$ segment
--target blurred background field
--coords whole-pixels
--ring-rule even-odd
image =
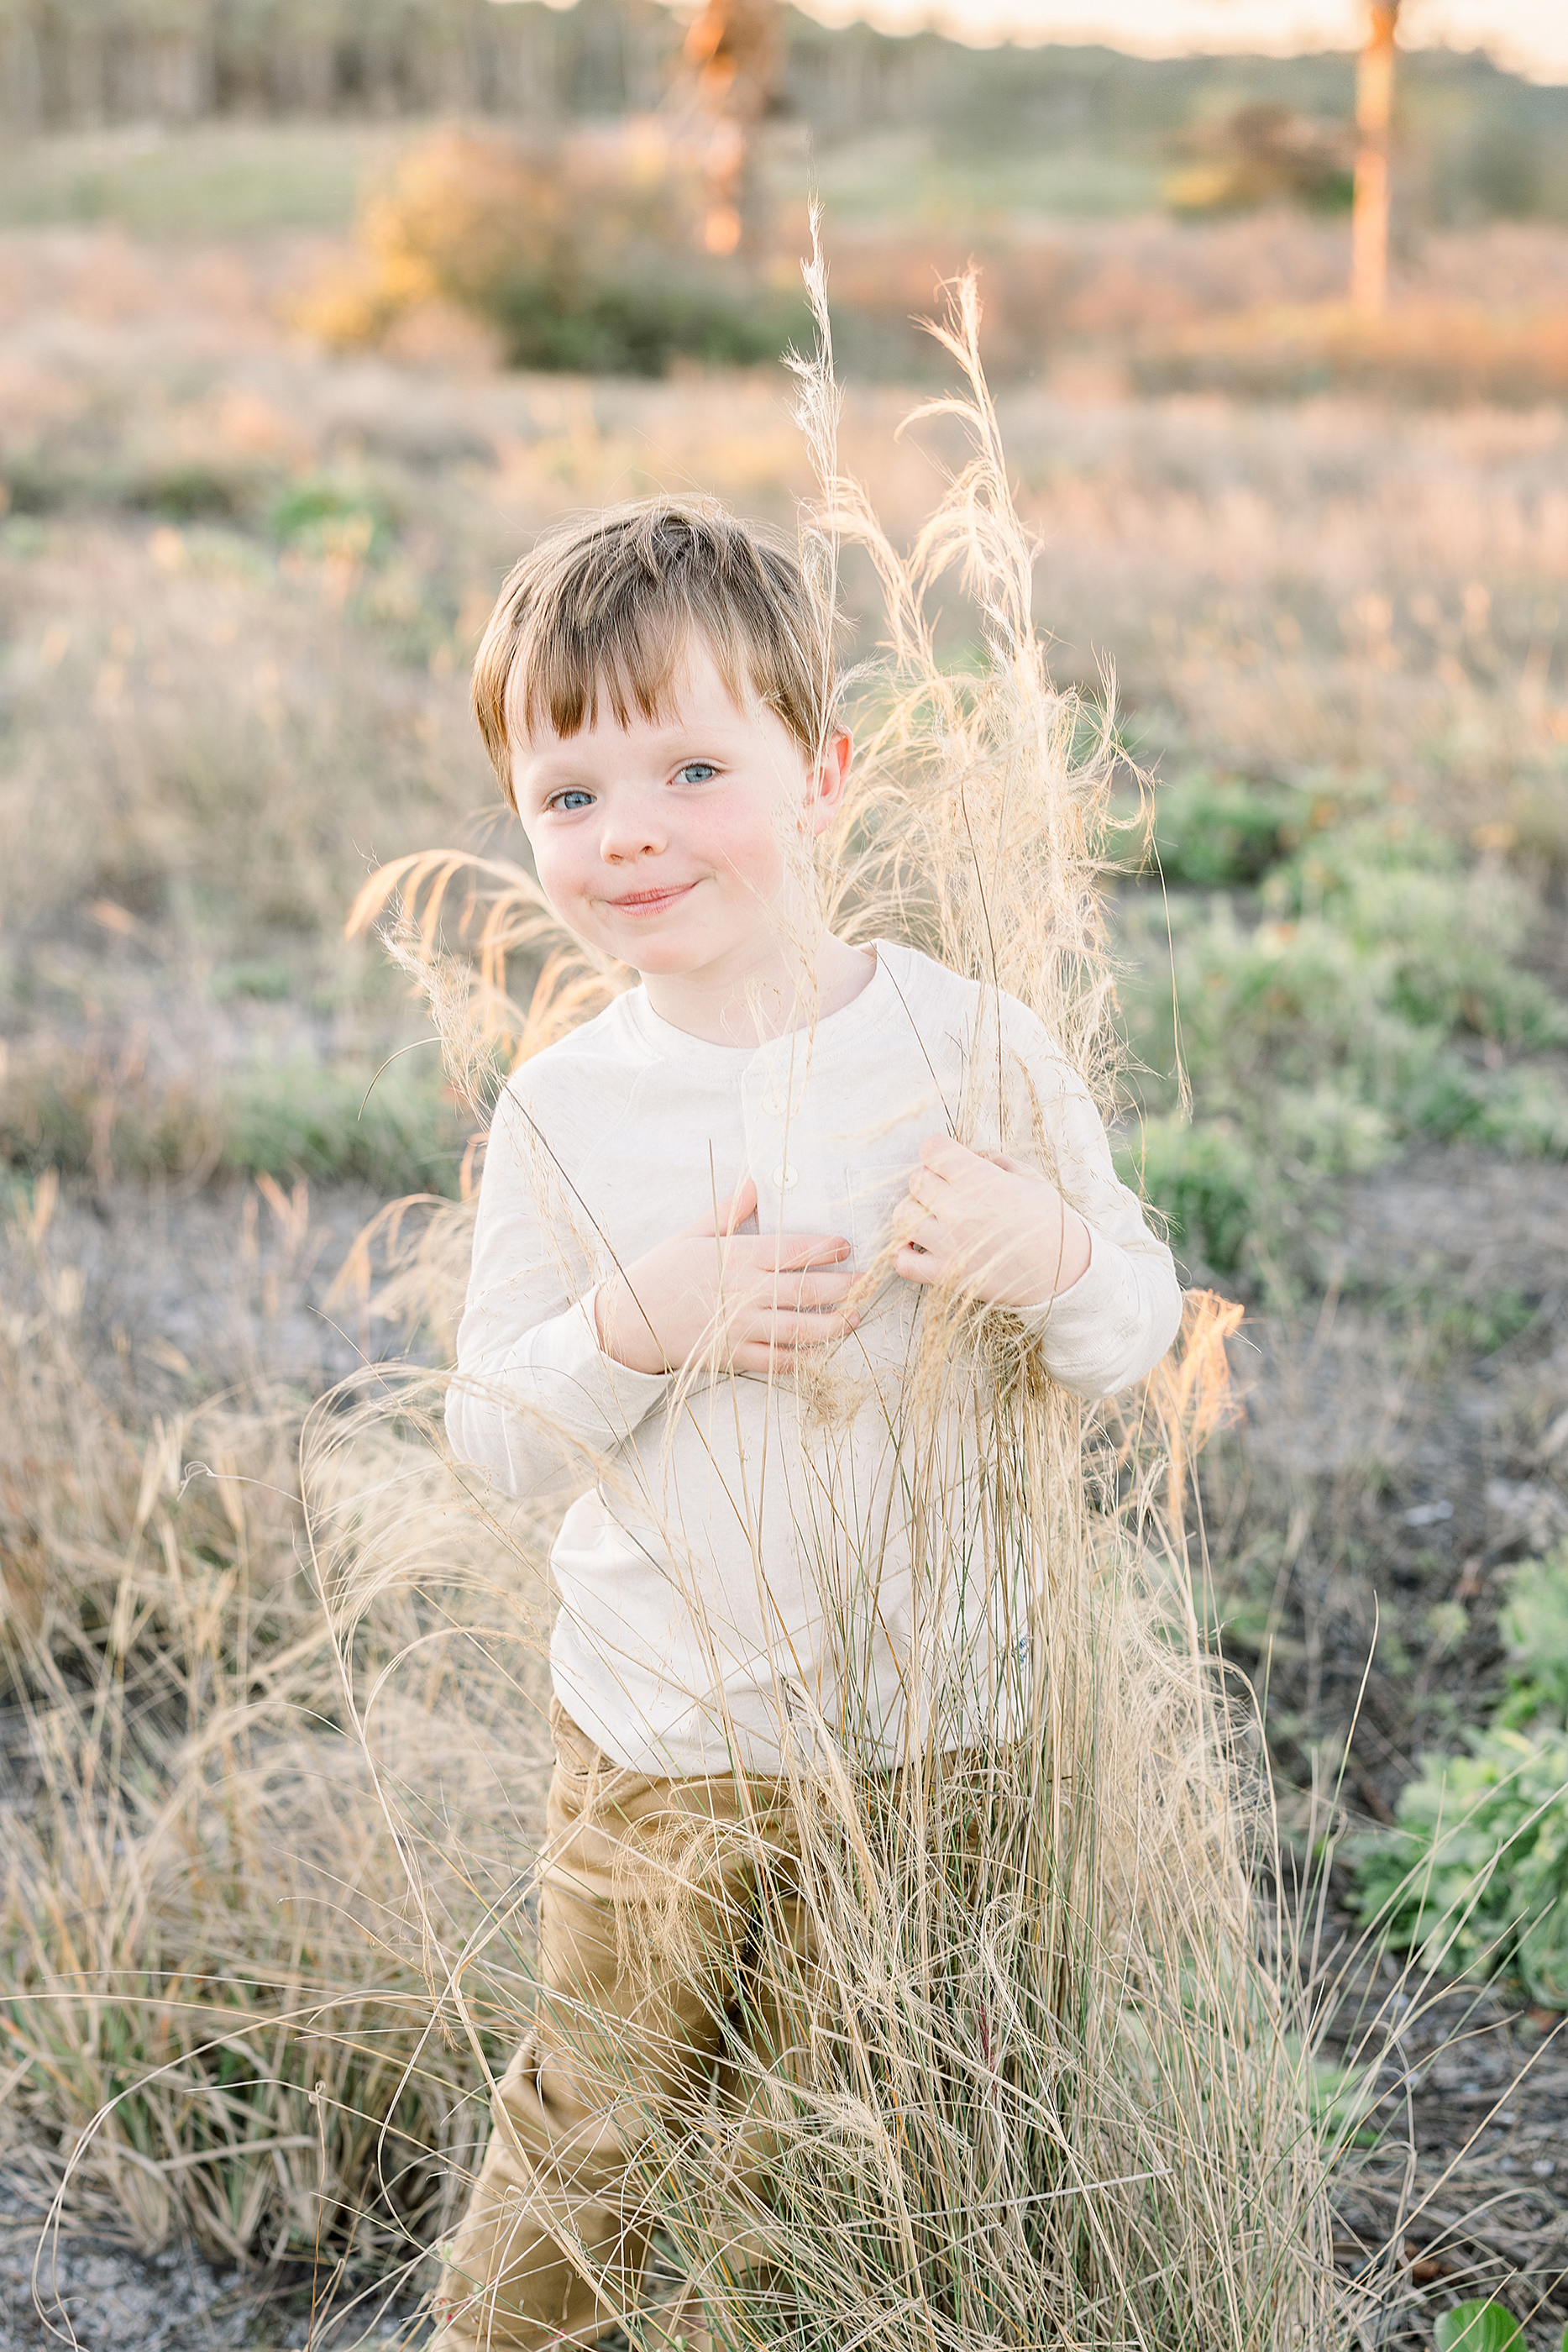
[[[90,2252],[192,2243],[296,2285],[325,2250],[347,2278],[392,2280],[442,2226],[443,2154],[472,2147],[471,2059],[425,2048],[417,1932],[345,1738],[303,1563],[291,1462],[311,1400],[367,1359],[440,1353],[441,1331],[374,1312],[380,1261],[355,1236],[409,1193],[457,1197],[472,1182],[468,1122],[445,1089],[423,1018],[375,941],[344,936],[360,884],[407,850],[499,845],[515,855],[465,704],[467,663],[505,566],[545,524],[657,487],[698,488],[787,528],[809,490],[777,354],[802,331],[798,261],[813,186],[826,205],[845,449],[894,538],[907,538],[956,453],[938,423],[894,432],[941,356],[911,322],[972,256],[987,308],[985,340],[1061,682],[1111,691],[1128,764],[1111,877],[1129,1050],[1124,1163],[1168,1220],[1185,1272],[1249,1308],[1232,1352],[1242,1412],[1209,1449],[1200,1603],[1229,1655],[1268,1686],[1268,1727],[1288,1831],[1336,1790],[1342,1826],[1412,1839],[1432,1829],[1434,1758],[1503,1775],[1515,1741],[1545,1795],[1453,1868],[1485,1873],[1473,2034],[1422,2072],[1419,2034],[1390,2049],[1400,2113],[1347,2206],[1345,2256],[1406,2230],[1406,2297],[1388,2343],[1429,2341],[1430,2312],[1473,2280],[1541,2304],[1560,2338],[1567,1965],[1521,1917],[1563,1916],[1558,1768],[1568,1651],[1568,89],[1413,50],[1400,61],[1390,298],[1381,316],[1347,303],[1350,56],[1160,60],[1105,50],[965,48],[934,33],[900,40],[786,11],[767,32],[767,90],[748,118],[706,107],[685,20],[653,5],[13,6],[0,16],[0,1562],[5,1578],[0,2179],[29,2213],[67,2183],[66,2298],[88,2341],[193,2341],[193,2305],[137,2271],[90,2276]],[[398,1719],[417,1800],[485,1821],[499,1727],[461,1718],[451,1687],[433,1681]],[[519,1588],[507,1538],[454,1518],[458,1570],[505,1592],[520,1623],[545,1604]],[[388,2174],[363,2118],[406,2063],[413,2156]],[[517,1842],[538,1802],[538,1726],[514,1735]],[[379,1989],[353,2029],[361,2072],[344,2076],[334,2003]],[[955,665],[978,654],[977,623],[956,594],[942,643]],[[41,2341],[18,2256],[6,2343]],[[869,654],[870,583],[846,578],[852,650]],[[238,2288],[204,2324],[237,2342],[254,2323]],[[1408,2221],[1406,2151],[1445,2185]]]

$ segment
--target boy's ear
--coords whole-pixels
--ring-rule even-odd
[[[809,771],[805,814],[810,831],[815,835],[823,832],[843,801],[853,754],[853,735],[847,730],[838,730],[827,739],[821,754]]]

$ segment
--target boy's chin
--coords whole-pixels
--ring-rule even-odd
[[[708,925],[686,927],[665,920],[649,930],[613,940],[602,937],[599,942],[608,953],[621,958],[642,974],[661,978],[697,978],[707,973],[717,982],[737,969],[748,967],[757,957],[763,918],[748,915],[744,926]]]
[[[660,978],[695,978],[710,970],[715,961],[712,947],[707,943],[683,943],[651,940],[637,944],[635,953],[629,958],[639,973]]]

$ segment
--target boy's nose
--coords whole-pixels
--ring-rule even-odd
[[[668,846],[667,828],[661,824],[655,812],[642,803],[612,811],[601,828],[600,848],[601,859],[607,863],[620,863],[645,854],[660,853]]]

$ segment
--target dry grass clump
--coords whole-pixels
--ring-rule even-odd
[[[258,1394],[218,1398],[135,1434],[101,1402],[78,1348],[80,1276],[51,1257],[47,1181],[35,1194],[32,1274],[0,1326],[0,1557],[5,1585],[0,1654],[5,1729],[21,1790],[0,1898],[0,2014],[5,2041],[6,2151],[63,2225],[152,2249],[183,2232],[214,2254],[391,2273],[445,2225],[476,2136],[472,2057],[434,2034],[422,1937],[364,1747],[344,1734],[338,1668],[301,1553],[297,1405]],[[425,1795],[439,1783],[449,1819],[469,1821],[476,1771],[505,1774],[518,1836],[530,1835],[538,1771],[528,1718],[487,1725],[483,1762],[443,1675],[424,1674],[413,1692],[389,1700],[376,1727]],[[411,1424],[359,1465],[353,1514],[361,1543],[378,1547],[389,1510],[432,1498],[432,1455]],[[408,1598],[383,1601],[361,1632],[361,1658],[386,1659],[423,1629]],[[431,1871],[426,1894],[447,1933],[464,1934],[476,1900],[454,1877]],[[474,1571],[477,1549],[455,1539],[442,1548],[445,1584]]]
[[[1052,1723],[1030,1762],[1015,1754],[906,1773],[894,1787],[856,1780],[825,1787],[797,1831],[800,1865],[764,1848],[754,1858],[763,1890],[748,2011],[796,2019],[792,2056],[768,2072],[740,2061],[738,2113],[708,2108],[693,2135],[646,2111],[646,2191],[699,2291],[706,2321],[726,2346],[1042,2342],[1179,2346],[1319,2341],[1328,2260],[1318,2151],[1282,2004],[1255,1964],[1231,1786],[1216,1758],[1199,1664],[1180,1693],[1158,1619],[1122,1563],[1100,1560],[1074,1596],[1058,1590]],[[818,1958],[804,1964],[789,1951],[789,1906],[804,1897]],[[770,2159],[766,2184],[755,2177],[759,2136]]]
[[[735,1832],[754,1897],[739,1977],[707,1944],[704,1839],[669,1851],[667,1890],[627,1932],[714,2008],[728,2093],[674,2113],[647,2098],[635,2051],[594,2027],[636,2146],[635,2181],[724,2347],[1039,2344],[1162,2347],[1326,2341],[1330,2264],[1323,2153],[1311,2116],[1311,2032],[1288,1932],[1256,1893],[1270,1839],[1249,1748],[1197,1635],[1185,1564],[1185,1464],[1216,1416],[1229,1309],[1196,1307],[1182,1366],[1112,1426],[1052,1386],[1009,1318],[930,1295],[887,1402],[887,1440],[914,1532],[909,1727],[892,1773],[852,1676],[829,1715],[796,1685],[779,1734],[788,1794]],[[971,454],[905,562],[839,462],[831,356],[802,365],[801,418],[823,485],[805,543],[831,627],[840,550],[853,544],[881,581],[890,627],[852,806],[822,851],[821,903],[849,936],[908,936],[980,983],[982,1006],[1006,988],[1047,1020],[1070,1066],[1104,1097],[1115,1059],[1099,882],[1115,750],[1110,722],[1051,685],[1030,618],[1032,551],[1010,500],[997,417],[979,371],[971,284],[943,338],[967,382],[939,410],[967,436]],[[373,878],[354,914],[361,923],[401,891],[407,911],[389,943],[424,980],[455,1082],[481,1105],[498,1076],[622,984],[559,938],[529,877],[501,861],[437,851]],[[851,1411],[830,1377],[808,1377],[802,1401],[823,1494],[800,1537],[842,1654],[856,1654],[883,1536],[840,1462],[837,1425]],[[955,565],[987,631],[984,657],[956,675],[937,661],[926,616],[936,583]],[[949,1115],[961,1139],[996,1146],[998,1059],[980,1052]],[[983,1584],[986,1622],[1008,1629],[999,1654],[956,1655],[945,1629],[956,1586]],[[475,1944],[438,1944],[449,2005],[479,2046],[467,1976],[506,1923]],[[323,1570],[341,1654],[350,1657],[367,1600],[364,1578]],[[554,950],[527,1005],[507,994],[508,958],[535,969]],[[443,911],[477,940],[472,963],[439,946]],[[772,2020],[771,2056],[733,2031]]]
[[[1300,396],[1335,388],[1376,392],[1404,402],[1449,405],[1475,401],[1525,407],[1560,399],[1568,389],[1568,329],[1555,310],[1506,313],[1417,298],[1403,299],[1385,316],[1368,319],[1344,305],[1282,306],[1193,323],[1178,333],[1147,342],[1134,360],[1134,380],[1150,392],[1206,391],[1250,399]]]
[[[346,568],[329,548],[258,549],[242,532],[145,526],[130,539],[92,521],[6,577],[7,606],[24,631],[10,669],[18,733],[0,782],[6,828],[31,845],[30,872],[8,871],[0,888],[0,916],[14,937],[78,908],[147,957],[183,950],[224,964],[265,960],[285,940],[333,927],[357,852],[444,803],[448,788],[432,762],[424,714],[434,698],[429,679],[380,665],[368,692],[342,605],[369,578],[362,553]],[[94,592],[84,611],[76,592],[89,578]]]
[[[1,257],[24,329],[5,365],[5,464],[15,510],[0,528],[11,623],[0,816],[27,849],[5,899],[12,1103],[28,1121],[81,1043],[71,1152],[94,1174],[101,1096],[117,1105],[110,1174],[161,1100],[183,1103],[182,1154],[250,1038],[287,1074],[296,1049],[382,1054],[378,988],[331,943],[365,859],[444,836],[488,783],[472,740],[460,675],[496,577],[528,534],[564,513],[625,492],[697,481],[778,520],[809,471],[762,376],[673,384],[348,368],[278,340],[265,259],[237,248],[174,256],[95,233],[14,242]],[[1199,238],[1143,224],[1093,229],[1075,244],[1064,340],[1112,352],[1071,383],[1013,390],[1000,403],[1024,521],[1045,543],[1034,607],[1065,638],[1054,665],[1098,696],[1097,648],[1113,644],[1127,684],[1139,758],[1217,769],[1239,791],[1265,775],[1312,796],[1391,787],[1390,804],[1460,841],[1479,829],[1488,856],[1561,887],[1568,719],[1560,670],[1567,581],[1552,409],[1396,416],[1374,401],[1327,397],[1286,411],[1218,397],[1128,400],[1115,355],[1157,300],[1173,323],[1218,298],[1266,303],[1280,279],[1337,282],[1337,233],[1262,219]],[[6,1367],[5,1535],[12,1644],[63,1757],[40,1791],[7,1916],[26,1952],[57,1865],[77,1892],[15,2012],[28,2070],[7,2095],[53,2182],[110,2076],[93,2017],[135,2049],[167,1990],[156,1972],[186,1944],[210,1973],[179,1999],[210,2002],[251,2052],[277,2048],[298,1985],[318,2053],[287,2080],[284,2136],[318,2134],[237,2161],[247,2183],[283,2168],[253,2243],[299,2245],[321,2183],[315,2083],[337,1999],[389,1990],[413,2050],[425,1951],[403,1867],[381,1839],[338,1672],[297,1574],[289,1509],[248,1486],[246,1568],[220,1485],[163,1475],[132,1540],[152,1432],[108,1412],[95,1393],[76,1266],[54,1262],[36,1300],[6,1299],[24,1336]],[[1270,1339],[1272,1367],[1230,1484],[1209,1500],[1238,1554],[1227,1635],[1274,1650],[1272,1738],[1304,1782],[1364,1669],[1375,1578],[1385,1628],[1347,1789],[1369,1760],[1391,1798],[1415,1707],[1422,1738],[1456,1737],[1458,1666],[1426,1627],[1464,1564],[1509,1548],[1511,1526],[1480,1496],[1496,1462],[1467,1465],[1451,1555],[1388,1506],[1427,1501],[1419,1402],[1375,1309],[1351,1302]],[[386,1801],[416,1852],[413,1877],[439,1889],[461,1860],[484,1898],[451,1895],[451,1918],[509,1923],[464,1976],[482,2045],[498,2055],[523,2002],[530,1752],[492,1796],[475,1753],[485,1739],[507,1757],[539,1687],[535,1530],[488,1528],[439,1479],[412,1618],[385,1593],[355,1656],[357,1677],[399,1661],[370,1722],[457,1800],[449,1834],[419,1773]],[[841,436],[880,519],[901,544],[927,516],[955,419],[895,441],[893,392],[854,391]],[[490,980],[521,1000],[468,1034],[481,1093],[531,1039],[596,1000],[562,998],[559,966],[532,995],[547,941],[518,896],[494,915]],[[1493,1169],[1485,1197],[1448,1192],[1447,1161],[1407,1194],[1398,1240],[1460,1203],[1463,1230],[1435,1276],[1460,1307],[1536,1282],[1473,1255],[1518,1192],[1549,1232],[1542,1171]],[[253,2094],[256,2122],[189,2085],[237,2056],[182,2059],[189,2080],[152,2156],[172,2218],[211,2205],[214,2162],[178,2167],[168,2151],[267,2137],[266,2083]],[[184,1431],[163,1414],[172,1458],[294,1489],[289,1416],[262,1398],[209,1409]],[[1522,231],[1428,257],[1444,292],[1526,305],[1552,261]],[[433,1211],[434,1241],[402,1273],[404,1301],[448,1329],[468,1212]],[[925,2048],[976,2048],[1023,1960],[1001,1939],[1000,1977],[943,1945],[974,2025],[923,2031]],[[94,2171],[89,2130],[68,2189],[66,2214],[129,2228],[123,2185],[145,2165]],[[853,1885],[885,1887],[889,1972],[903,1986],[915,1964],[896,1953],[900,1890],[916,1887],[892,1825]],[[340,2118],[331,2194],[371,2215],[356,2244],[387,2246],[378,2193]],[[950,598],[937,648],[944,662],[985,669],[969,606]],[[99,1951],[140,1988],[132,2000],[85,2006],[82,1974]],[[438,2084],[409,2141],[461,2151],[467,2122],[447,2125]],[[873,574],[846,551],[844,595],[874,636]],[[1489,1604],[1470,1598],[1465,1673],[1484,1677]],[[1540,1430],[1556,1370],[1513,1362]],[[345,1459],[329,1491],[353,1515],[373,1475]],[[470,1540],[489,1562],[476,1591],[439,1570]],[[260,2042],[220,1986],[225,1953],[236,1982],[284,1988],[246,1996]],[[116,1899],[99,1875],[149,1891],[116,1942]],[[52,1130],[42,1111],[17,1157],[42,1171]],[[888,247],[873,239],[841,266],[874,283]],[[426,1689],[425,1661],[457,1649],[469,1670]],[[225,1801],[267,1879],[231,1861]],[[403,2210],[435,2228],[444,2207],[415,2182]],[[235,1643],[273,1664],[241,1692]],[[110,1822],[107,1775],[123,1757],[129,1792]],[[1534,1451],[1502,1466],[1548,1493]],[[151,1026],[154,1065],[144,1099],[139,1024]],[[904,2101],[877,2108],[895,2148]],[[905,908],[929,926],[930,899],[911,882]],[[919,309],[914,256],[895,299]],[[1124,1622],[1135,1657],[1148,1594]],[[521,869],[477,875],[514,895]],[[956,824],[959,803],[934,803],[932,823]]]

